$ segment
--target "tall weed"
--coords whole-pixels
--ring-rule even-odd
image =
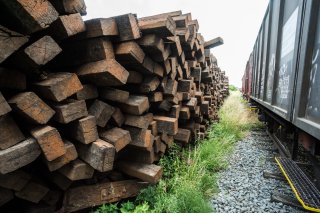
[[[171,213],[203,213],[212,212],[211,206],[209,200],[213,193],[217,191],[217,172],[225,168],[228,164],[228,157],[235,143],[246,136],[250,128],[260,125],[255,114],[247,107],[245,102],[241,98],[240,91],[232,92],[219,111],[220,122],[212,125],[209,130],[207,139],[201,141],[197,141],[196,145],[191,145],[187,148],[183,148],[176,146],[170,149],[169,153],[160,160],[159,164],[164,167],[164,172],[162,180],[155,186],[151,186],[141,191],[135,202],[135,206],[147,205],[148,212]]]

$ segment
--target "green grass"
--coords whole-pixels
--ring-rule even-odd
[[[159,163],[164,169],[163,179],[156,185],[144,189],[132,204],[132,209],[128,211],[121,211],[119,206],[116,212],[152,212],[183,213],[188,212],[193,213],[203,213],[212,212],[209,200],[217,190],[217,172],[225,169],[228,164],[227,158],[233,148],[235,143],[246,136],[250,128],[259,125],[256,115],[251,112],[245,105],[241,98],[240,92],[231,92],[231,94],[227,99],[219,112],[220,122],[212,125],[209,131],[208,139],[199,142],[195,145],[183,149],[177,146],[173,147],[166,156],[161,159]],[[134,208],[141,208],[143,205],[145,211],[138,211]],[[111,211],[97,211],[100,212],[113,212]]]
[[[232,91],[238,91],[238,88],[237,87],[233,85],[229,85],[229,90]]]

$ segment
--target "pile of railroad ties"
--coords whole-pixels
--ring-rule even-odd
[[[86,8],[83,0],[66,1],[54,0],[31,0],[27,1],[9,0],[0,0],[0,175],[0,211],[55,212],[71,212],[108,202],[112,202],[137,195],[140,189],[148,183],[156,183],[161,177],[163,169],[155,164],[175,142],[183,146],[206,137],[206,131],[211,121],[217,120],[217,111],[228,94],[228,79],[218,66],[216,58],[210,53],[210,49],[217,44],[218,39],[205,42],[198,30],[199,26],[197,20],[192,20],[190,13],[184,14],[178,11],[138,19],[133,13],[109,18],[102,18],[84,21],[81,16],[86,14]]]

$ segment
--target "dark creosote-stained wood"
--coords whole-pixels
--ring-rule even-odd
[[[134,180],[125,180],[121,181],[102,183],[86,186],[80,186],[69,189],[66,193],[64,199],[64,207],[65,211],[69,212],[73,212],[78,210],[100,205],[107,203],[116,202],[120,200],[136,196],[142,188],[143,188],[147,185]]]
[[[132,162],[125,161],[121,161],[117,163],[117,167],[118,169],[126,174],[130,175],[130,176],[138,178],[147,182],[153,183],[157,183],[160,179],[162,175],[163,171],[162,167],[152,164],[147,164]]]
[[[79,159],[77,159],[62,167],[63,168],[59,169],[59,173],[60,173],[72,181],[87,179],[89,179],[93,177],[94,172],[94,168]]]
[[[79,157],[95,169],[101,172],[111,171],[113,168],[113,164],[115,156],[115,147],[111,144],[103,140],[99,139],[94,142],[88,145],[82,144],[77,144],[77,149]]]
[[[37,40],[25,48],[18,51],[13,54],[9,59],[8,63],[20,70],[22,70],[28,73],[36,73],[40,72],[38,71],[41,66],[45,65],[54,58],[60,53],[63,52],[61,48],[52,37],[48,36],[45,36]]]
[[[8,29],[8,28],[5,27],[0,25],[0,63],[1,63],[6,59],[13,53],[16,51],[23,45],[27,42],[28,42],[29,38],[28,37]]]
[[[130,95],[128,100],[124,103],[121,104],[120,107],[123,112],[135,115],[140,115],[142,114],[149,109],[149,102],[147,97],[145,96],[138,96]]]
[[[80,78],[93,84],[99,86],[118,86],[126,84],[127,81],[129,76],[129,72],[115,60],[114,59],[110,59],[108,60],[104,60],[88,63],[83,65],[78,68],[77,69],[77,74]]]
[[[65,154],[66,152],[65,146],[60,134],[56,128],[49,126],[43,126],[45,127],[40,127],[32,130],[31,133],[32,135],[36,140],[40,146],[46,159],[50,161],[54,160],[61,156]]]
[[[60,123],[66,124],[71,122],[75,120],[83,117],[88,115],[88,113],[85,101],[83,100],[77,100],[69,99],[67,100],[59,103],[53,104],[53,109],[54,109],[56,113],[53,118]]]
[[[35,160],[41,153],[40,147],[39,146],[37,142],[34,138],[29,138],[11,147],[4,150],[0,150],[0,174],[5,174],[9,173],[29,164]]]
[[[59,13],[60,14],[69,14],[80,13],[81,15],[85,15],[87,14],[86,9],[85,0],[49,0],[51,3]]]
[[[115,148],[117,152],[118,152],[131,142],[131,139],[130,132],[126,130],[116,127],[113,128],[109,130],[103,131],[102,130],[99,134],[100,137],[107,142],[111,143]]]
[[[107,123],[111,117],[115,110],[115,108],[108,104],[104,102],[97,100],[95,100],[95,101],[91,106],[89,109],[89,114],[95,116],[97,124],[100,127],[105,127]]]
[[[0,116],[4,115],[8,113],[12,110],[11,108],[3,96],[1,92],[0,93]]]
[[[27,212],[31,213],[72,212],[85,212],[104,204],[116,202],[136,196],[142,188],[150,184],[158,183],[164,170],[158,162],[174,145],[183,146],[192,145],[207,137],[211,124],[219,120],[218,111],[228,95],[228,79],[209,49],[221,43],[222,39],[206,40],[199,31],[199,22],[188,13],[183,14],[181,10],[144,17],[130,13],[109,17],[105,16],[89,20],[82,16],[87,14],[85,0],[0,0],[0,212]]]
[[[73,73],[54,73],[49,75],[48,75],[46,79],[42,81],[36,82],[34,85],[36,92],[42,96],[44,98],[59,102],[63,100],[83,89],[83,87],[77,75]]]
[[[38,124],[45,124],[52,118],[55,113],[55,111],[50,107],[34,93],[32,92],[23,92],[25,93],[20,93],[10,99],[9,102],[13,109],[23,117],[32,122]]]
[[[19,32],[29,34],[42,30],[50,26],[51,23],[57,19],[59,14],[48,0],[40,0],[42,1],[34,0],[12,0],[14,1],[1,0],[0,5],[2,16],[7,17],[7,19],[2,21],[7,25],[11,27],[14,30],[19,30]]]
[[[0,117],[0,133],[1,131],[0,138],[0,150],[3,150],[8,148],[20,142],[25,139],[25,137],[23,133],[21,131],[16,122],[15,122],[10,114],[5,115],[1,116]]]
[[[49,170],[52,171],[54,171],[62,167],[67,164],[71,161],[75,160],[78,156],[75,146],[71,142],[67,141],[65,141],[64,144],[66,152],[65,154],[52,161],[45,161]]]

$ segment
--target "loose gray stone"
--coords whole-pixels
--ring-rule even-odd
[[[215,212],[270,212],[297,213],[304,212],[289,206],[284,205],[281,203],[271,202],[270,199],[271,193],[277,191],[287,195],[293,196],[293,192],[287,183],[273,179],[267,179],[263,178],[263,170],[274,171],[280,171],[276,164],[269,160],[275,155],[272,151],[274,148],[272,142],[264,132],[255,132],[253,131],[251,135],[236,144],[233,154],[229,157],[229,164],[228,168],[220,173],[219,176],[218,186],[220,191],[212,199],[212,206]]]

